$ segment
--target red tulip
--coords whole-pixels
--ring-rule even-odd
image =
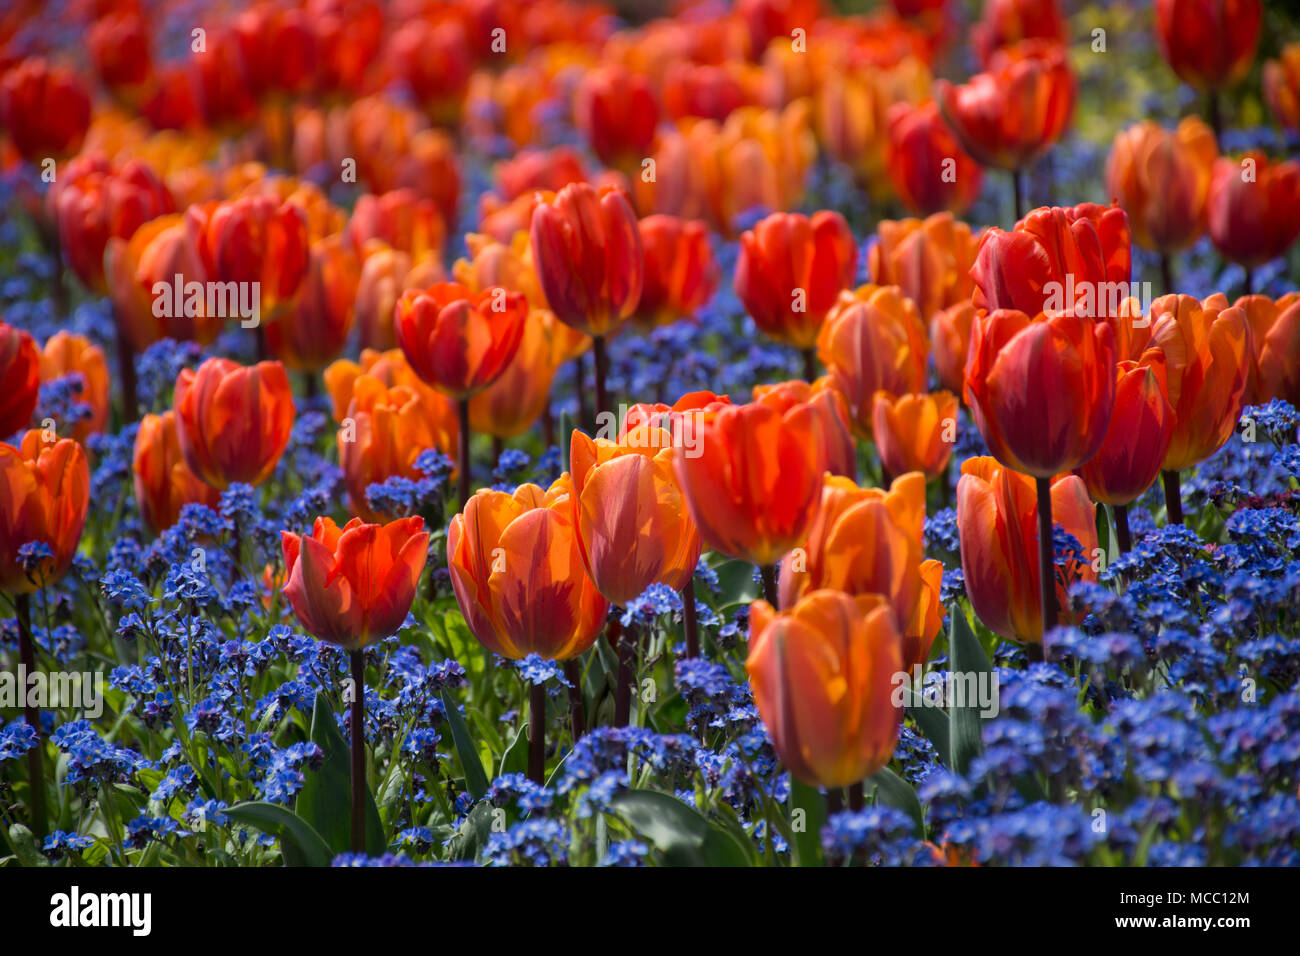
[[[887,160],[892,184],[901,201],[914,213],[925,216],[947,210],[960,215],[979,195],[983,175],[980,165],[959,146],[949,127],[942,119],[937,102],[930,101],[918,106],[903,103],[895,104],[887,114],[889,145]]]
[[[309,238],[306,217],[298,205],[266,195],[255,195],[230,201],[190,207],[186,214],[186,228],[209,280],[222,282],[259,283],[261,318],[274,318],[278,310],[293,299],[307,273],[309,265]]]
[[[1156,0],[1155,7],[1157,37],[1162,55],[1181,79],[1200,90],[1216,90],[1232,84],[1243,78],[1253,62],[1262,19],[1262,7],[1259,0]]]
[[[608,65],[587,72],[578,87],[574,103],[574,120],[598,158],[606,165],[623,169],[639,168],[642,159],[651,156],[658,120],[658,107],[647,79],[616,65]]]
[[[1256,266],[1283,255],[1300,233],[1300,162],[1271,163],[1263,153],[1248,153],[1240,162],[1224,157],[1215,162],[1207,200],[1209,233],[1216,247],[1225,257],[1248,267]]]
[[[709,230],[703,222],[662,215],[652,215],[640,221],[639,230],[645,258],[644,284],[637,308],[637,319],[651,325],[666,324],[691,316],[711,298],[720,280],[720,271],[711,251]]]
[[[33,57],[6,71],[0,84],[0,118],[15,148],[27,161],[39,163],[48,158],[59,159],[76,153],[80,148],[90,122],[91,102],[89,94],[81,80],[69,70],[51,66],[43,59]]]
[[[40,352],[29,334],[0,321],[0,436],[11,436],[30,425],[39,397],[40,373]]]
[[[175,411],[168,410],[161,415],[147,414],[141,420],[134,446],[132,464],[135,498],[143,520],[156,534],[175,524],[184,505],[197,502],[216,510],[220,499],[220,492],[199,479],[186,464],[181,449]]]

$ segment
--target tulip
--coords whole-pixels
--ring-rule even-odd
[[[311,536],[280,532],[287,583],[282,589],[302,626],[315,637],[349,651],[352,685],[351,713],[352,851],[364,851],[366,806],[364,710],[365,688],[364,647],[395,633],[409,613],[427,557],[429,535],[417,515],[379,526],[353,518],[341,530],[330,517],[317,517]]]
[[[940,627],[943,613],[939,598],[942,575],[942,562],[924,559],[925,476],[914,472],[895,478],[888,490],[859,487],[850,479],[830,475],[824,479],[820,509],[800,547],[782,561],[779,583],[781,607],[791,607],[810,592],[827,588],[857,595],[880,593],[888,603],[903,641],[904,670],[924,663]]]
[[[5,71],[0,86],[0,118],[15,149],[28,162],[40,163],[47,158],[59,159],[75,154],[80,148],[90,122],[91,98],[82,81],[70,70],[49,65],[43,58],[32,57]]]
[[[217,510],[221,492],[202,481],[191,471],[182,454],[175,411],[167,410],[161,415],[147,414],[142,418],[135,440],[132,463],[135,496],[143,521],[157,534],[176,524],[183,506],[194,502]]]
[[[1127,519],[1127,506],[1143,494],[1157,478],[1176,426],[1173,407],[1168,398],[1165,354],[1158,349],[1149,349],[1138,363],[1128,360],[1118,362],[1114,409],[1106,435],[1094,457],[1076,469],[1094,502],[1112,505],[1121,550],[1127,552],[1132,548]]]
[[[756,703],[778,756],[794,777],[812,786],[834,788],[857,784],[886,765],[892,756],[902,721],[902,710],[893,703],[894,678],[902,669],[901,642],[889,610],[878,595],[854,596],[823,590],[811,593],[790,610],[779,614],[767,601],[754,602],[750,612],[750,651],[746,664]]]
[[[191,58],[196,90],[206,125],[213,128],[237,129],[245,127],[256,119],[257,105],[244,69],[239,41],[233,30],[222,26],[208,31],[205,53]]]
[[[846,221],[838,212],[820,211],[810,218],[799,214],[776,213],[764,219],[741,237],[741,249],[735,272],[735,289],[759,330],[804,352],[806,379],[816,378],[812,350],[826,317],[842,291],[850,288],[857,272],[857,247]]]
[[[1031,315],[1040,312],[1069,312],[1085,318],[1113,318],[1130,291],[1131,245],[1127,216],[1121,208],[1087,203],[1074,207],[1040,207],[1023,218],[1010,233],[994,227],[984,233],[971,274],[976,287],[972,298],[977,309],[1014,309]]]
[[[1274,301],[1264,296],[1248,296],[1235,301],[1234,306],[1243,310],[1252,331],[1254,360],[1245,404],[1262,404],[1275,399],[1287,401],[1295,407],[1300,407],[1300,293],[1290,293]]]
[[[940,79],[935,90],[942,112],[963,148],[979,163],[1011,171],[1015,194],[1015,217],[1021,218],[1020,171],[1042,156],[1064,132],[1074,107],[1077,86],[1061,46],[1032,39],[993,54],[987,71],[974,76],[959,87]]]
[[[85,453],[80,443],[68,438],[47,442],[41,430],[27,431],[18,446],[0,443],[0,592],[13,596],[27,595],[61,578],[70,565],[79,543],[89,504],[89,470]],[[32,571],[25,570],[18,550],[28,542],[40,542],[49,548],[51,555],[40,560]]]
[[[925,219],[883,220],[877,227],[878,242],[871,247],[868,262],[872,283],[881,286],[895,285],[914,303],[923,322],[929,322],[936,312],[970,300],[974,286],[969,274],[976,258],[979,242],[968,225],[955,219],[950,213],[937,213]]]
[[[1210,93],[1210,118],[1217,137],[1221,131],[1217,92],[1243,79],[1254,60],[1262,18],[1262,9],[1259,0],[1155,0],[1156,33],[1162,55],[1179,77],[1198,90]]]
[[[990,0],[984,4],[981,21],[971,28],[971,39],[981,61],[987,65],[996,51],[1024,40],[1039,39],[1057,44],[1067,44],[1069,39],[1066,22],[1055,0]]]
[[[84,286],[93,293],[107,293],[104,262],[105,248],[110,238],[129,240],[143,223],[174,211],[173,199],[166,187],[146,164],[132,159],[116,169],[101,156],[79,157],[69,163],[51,197],[53,217],[58,225],[64,256]]]
[[[755,102],[756,98],[754,67],[733,62],[724,63],[720,65],[700,64],[675,59],[668,62],[663,78],[662,95],[665,113],[674,121],[690,117],[710,119],[721,122],[736,109]]]
[[[284,366],[278,362],[262,362],[247,368],[227,359],[214,356],[203,363],[198,370],[183,369],[176,379],[174,407],[177,415],[179,441],[186,464],[204,483],[221,490],[236,482],[259,485],[271,475],[289,441],[295,414],[293,398]]]
[[[1300,217],[1294,213],[1300,206],[1300,162],[1270,163],[1264,154],[1256,152],[1245,155],[1240,162],[1224,157],[1215,162],[1208,196],[1208,231],[1213,242],[1221,255],[1246,267],[1246,294],[1250,294],[1251,271],[1254,267],[1284,254],[1300,234]]]
[[[417,262],[427,256],[440,258],[446,238],[447,227],[438,205],[432,199],[424,199],[411,189],[399,189],[377,196],[367,194],[359,198],[345,232],[346,237],[356,250],[364,251],[370,240],[381,239],[389,246],[407,253]]]
[[[945,211],[960,214],[978,197],[982,184],[982,170],[978,163],[959,146],[950,129],[943,120],[936,102],[930,101],[918,106],[902,103],[893,105],[887,114],[888,138],[887,163],[893,188],[904,204],[915,214],[929,215]]]
[[[446,278],[439,260],[430,256],[414,262],[409,254],[374,243],[369,245],[361,269],[355,300],[355,322],[359,329],[362,348],[389,350],[398,346],[393,321],[397,301],[404,292],[414,289],[423,289]]]
[[[642,290],[645,270],[643,250],[636,219],[625,192],[575,182],[537,206],[531,217],[530,238],[535,266],[546,300],[558,319],[592,338],[596,370],[596,401],[598,414],[610,410],[606,389],[607,365],[605,341],[636,309]]]
[[[384,7],[376,0],[321,0],[308,5],[312,14],[318,60],[317,64],[319,86],[324,93],[356,96],[361,90],[368,70],[382,49],[384,33]]]
[[[817,343],[818,355],[828,370],[834,386],[846,399],[855,433],[864,440],[870,440],[872,433],[872,405],[875,393],[881,389],[897,394],[920,392],[925,386],[927,347],[925,330],[912,302],[904,297],[898,288],[866,285],[851,293],[844,293],[822,327]]]
[[[42,383],[71,374],[81,378],[80,404],[86,405],[88,415],[76,423],[72,436],[78,441],[84,443],[90,435],[102,432],[107,422],[109,407],[109,372],[103,351],[83,336],[60,330],[46,341],[40,357],[40,375]]]
[[[958,396],[964,395],[966,363],[971,330],[976,312],[974,305],[969,300],[935,312],[931,317],[929,330],[935,369],[941,385]]]
[[[433,20],[418,17],[404,21],[392,33],[380,59],[411,91],[426,113],[442,125],[455,126],[459,119],[474,64],[468,36],[460,19],[450,17]]]
[[[730,398],[725,395],[720,396],[710,391],[703,390],[684,394],[671,406],[661,403],[640,403],[630,406],[626,411],[620,437],[635,428],[647,424],[670,430],[676,437],[687,427],[692,427],[701,412],[714,411],[731,404]]]
[[[461,176],[454,142],[448,134],[440,130],[427,129],[414,134],[406,151],[395,159],[394,187],[399,190],[411,189],[419,196],[435,203],[449,232],[456,223],[461,192]]]
[[[945,473],[955,440],[958,402],[956,396],[946,391],[928,394],[909,394],[898,396],[879,390],[873,398],[872,409],[873,435],[886,475],[898,475],[913,471],[922,472],[928,481]]]
[[[696,414],[693,423],[697,445],[674,457],[677,478],[703,542],[712,550],[760,566],[769,601],[775,602],[775,578],[772,565],[803,538],[818,509],[822,476],[826,469],[821,422],[802,405],[783,414],[769,405],[757,403],[743,406],[725,406]]]
[[[567,357],[563,349],[563,341],[573,332],[544,310],[528,312],[518,350],[501,375],[492,384],[469,400],[469,423],[474,432],[490,434],[497,439],[513,438],[523,433],[535,423],[546,410],[555,373],[558,367]]]
[[[1263,96],[1279,126],[1292,132],[1300,132],[1300,43],[1290,43],[1283,47],[1278,58],[1266,61],[1262,74]]]
[[[1074,475],[1053,478],[1050,485],[1051,514],[1061,528],[1079,541],[1083,557],[1055,557],[1050,521],[1044,530],[1042,516],[1035,507],[1035,484],[1032,479],[1002,466],[987,456],[963,461],[957,494],[957,515],[963,575],[968,596],[979,619],[998,636],[1040,648],[1045,628],[1041,606],[1048,595],[1069,623],[1075,623],[1068,602],[1068,586],[1079,580],[1096,580],[1090,559],[1097,548],[1095,511],[1082,480]],[[1035,547],[1043,554],[1043,531],[1048,535],[1046,550],[1051,557],[1046,565],[1034,560]],[[1046,567],[1050,584],[1044,587],[1042,568]],[[1038,520],[1038,541],[1035,537],[1035,516]]]
[[[1229,439],[1239,419],[1249,379],[1253,337],[1243,309],[1230,307],[1223,294],[1216,294],[1201,302],[1190,296],[1172,295],[1159,298],[1151,306],[1150,346],[1164,352],[1167,372],[1168,399],[1174,410],[1176,426],[1161,466],[1164,472],[1167,512],[1172,523],[1182,523],[1182,513],[1177,472],[1209,457]]]
[[[578,86],[574,102],[574,122],[596,155],[605,165],[628,171],[639,168],[642,158],[651,154],[659,117],[658,107],[647,79],[618,66],[608,65],[587,72]]]
[[[271,354],[291,368],[313,373],[337,357],[346,344],[354,316],[354,308],[360,277],[360,263],[339,235],[334,235],[316,242],[311,247],[308,273],[295,303],[282,315],[266,326],[266,341]]]
[[[637,318],[646,326],[665,325],[690,316],[710,300],[720,281],[720,271],[712,253],[707,225],[697,220],[684,220],[664,215],[652,215],[640,221],[639,232],[645,258],[644,282],[636,313]]]
[[[29,426],[39,400],[40,370],[41,355],[33,339],[28,333],[0,321],[0,436],[10,436]]]
[[[531,148],[522,150],[512,159],[502,162],[496,167],[495,174],[501,192],[508,201],[537,191],[548,192],[557,192],[571,183],[586,182],[588,177],[579,154],[571,147],[562,146],[547,150]]]
[[[154,78],[149,30],[140,14],[129,9],[109,13],[94,23],[87,37],[87,45],[97,73],[106,87],[126,103],[136,102],[148,89]]]
[[[754,402],[772,407],[783,415],[803,405],[819,421],[820,447],[830,473],[854,479],[857,473],[857,452],[846,403],[842,395],[836,390],[830,377],[825,375],[811,384],[797,380],[771,385],[753,386],[752,397]]]

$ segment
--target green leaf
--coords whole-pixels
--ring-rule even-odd
[[[747,866],[749,862],[746,852],[733,835],[713,825],[697,811],[674,796],[654,790],[638,789],[616,794],[611,800],[612,809],[634,829],[651,842],[664,856],[670,866]]]
[[[244,823],[279,838],[286,864],[292,866],[329,867],[335,855],[317,831],[293,811],[281,806],[259,801],[238,804],[223,811],[226,816],[238,823]]]
[[[527,723],[522,723],[503,754],[498,775],[503,776],[509,773],[523,773],[527,771],[528,743]]]
[[[947,767],[951,758],[949,725],[950,717],[942,708],[928,706],[908,687],[904,687],[904,700],[908,713],[913,719],[922,733],[933,746],[941,762]]]
[[[911,816],[916,825],[917,838],[924,839],[924,814],[918,798],[912,786],[888,767],[884,767],[866,780],[864,786],[867,791],[874,789],[877,803],[901,810]]]
[[[448,846],[448,858],[453,861],[477,860],[481,852],[486,846],[490,836],[494,813],[494,808],[490,802],[482,801],[472,808],[466,819],[450,840]]]
[[[572,432],[574,429],[573,418],[566,409],[561,412],[557,437],[562,459],[561,466],[562,472],[570,471],[570,457]]]
[[[950,758],[949,767],[958,773],[965,775],[972,758],[982,750],[980,709],[977,701],[967,701],[965,707],[952,703],[949,709]],[[954,603],[949,610],[951,624],[949,638],[951,672],[960,675],[975,674],[978,681],[980,674],[988,674],[987,680],[993,680],[992,668],[983,648],[971,630],[969,623],[958,605]]]
[[[22,824],[16,823],[10,826],[8,832],[9,841],[19,861],[23,866],[34,867],[49,867],[49,861],[40,850],[33,833],[28,827]]]
[[[351,758],[350,749],[323,694],[317,693],[313,710],[310,738],[324,752],[324,760],[318,771],[305,773],[306,780],[297,797],[294,811],[315,830],[336,854],[349,851],[351,844]],[[383,829],[375,801],[367,784],[366,791],[366,852],[373,856],[383,855],[386,848]]]
[[[791,773],[789,807],[791,816],[794,845],[799,865],[805,867],[823,865],[823,853],[821,845],[820,834],[826,820],[826,809],[825,798],[819,790],[800,781]],[[802,820],[794,815],[802,811]]]
[[[465,772],[467,790],[475,801],[481,800],[487,791],[489,782],[483,768],[478,751],[471,738],[464,718],[456,704],[445,690],[440,694],[452,733],[454,744]]]
[[[751,603],[761,597],[761,585],[754,580],[754,565],[738,559],[727,559],[716,567],[720,592],[715,606],[720,609],[735,605]]]

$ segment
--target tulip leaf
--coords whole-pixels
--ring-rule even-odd
[[[491,833],[495,807],[489,802],[483,801],[474,806],[448,843],[448,859],[452,861],[468,861],[477,860],[481,852],[486,846]]]
[[[635,789],[615,795],[610,801],[613,811],[655,846],[670,866],[747,866],[749,862],[746,851],[732,834],[712,824],[696,810],[672,795],[648,789]]]
[[[716,567],[720,592],[716,605],[719,609],[741,604],[750,604],[761,596],[761,586],[754,578],[754,565],[737,559],[727,559]]]
[[[915,821],[917,837],[924,839],[924,812],[914,789],[908,782],[886,766],[865,781],[864,787],[868,792],[874,789],[877,804],[891,807],[905,812]]]
[[[335,855],[317,831],[297,814],[286,807],[259,801],[238,804],[221,811],[226,816],[238,823],[244,823],[280,839],[281,852],[287,866],[329,867]]]
[[[789,805],[794,846],[799,866],[823,866],[823,854],[820,837],[821,831],[826,821],[826,807],[825,798],[818,789],[800,781],[791,774]]]
[[[310,739],[321,748],[325,759],[318,770],[305,772],[306,780],[296,799],[294,811],[317,831],[335,854],[346,852],[351,848],[351,753],[324,694],[317,694],[313,710]],[[386,849],[383,828],[375,801],[367,784],[366,793],[366,852],[373,856],[382,855]]]
[[[949,608],[950,628],[949,635],[950,671],[961,676],[974,675],[977,680],[994,680],[995,676],[984,649],[975,636],[964,614],[956,603]],[[965,774],[973,757],[982,750],[980,706],[977,701],[968,701],[960,705],[952,701],[949,710],[950,768],[960,774]],[[979,675],[988,675],[985,679]]]
[[[40,850],[33,833],[28,827],[22,824],[15,823],[10,826],[8,832],[8,840],[19,862],[26,867],[48,867],[51,863]]]
[[[523,773],[527,771],[528,748],[528,740],[527,723],[522,723],[509,744],[505,749],[501,761],[498,776],[504,776],[510,773]]]
[[[457,705],[444,690],[441,695],[447,720],[450,726],[455,747],[465,772],[467,790],[475,801],[480,800],[487,792],[489,783],[477,749],[471,737],[466,722]]]
[[[939,759],[947,767],[951,759],[950,738],[950,717],[944,709],[928,705],[908,687],[904,687],[904,700],[908,712],[921,732],[934,748]]]

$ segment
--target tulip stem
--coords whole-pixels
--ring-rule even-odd
[[[1176,290],[1174,284],[1174,272],[1172,260],[1168,253],[1162,253],[1160,256],[1160,267],[1163,287],[1165,294],[1174,294]]]
[[[863,808],[865,804],[864,791],[864,784],[859,780],[848,788],[848,805],[850,810],[854,812],[860,812]]]
[[[688,659],[694,659],[699,657],[698,617],[697,613],[693,575],[682,589],[684,620],[684,628],[686,644],[686,655]]]
[[[1132,542],[1128,519],[1128,505],[1114,505],[1113,512],[1120,553],[1128,553],[1132,547]]]
[[[581,685],[582,673],[579,659],[575,657],[565,661],[564,666],[565,677],[569,684],[570,712],[572,736],[575,744],[585,734],[585,713]]]
[[[619,624],[617,639],[618,660],[619,664],[615,700],[614,725],[618,727],[626,727],[630,720],[632,682],[634,678],[633,671],[633,660],[635,656],[637,632],[634,624],[624,628]]]
[[[1164,470],[1162,475],[1168,523],[1175,524],[1182,524],[1184,520],[1181,500],[1180,479],[1179,472],[1172,470]]]
[[[578,421],[583,428],[592,428],[588,413],[585,388],[585,358],[582,353],[574,358],[575,390],[578,408]]]
[[[811,384],[817,379],[817,366],[816,353],[814,348],[810,347],[802,350],[804,373],[804,377],[807,382]]]
[[[116,331],[116,342],[118,358],[123,424],[129,424],[137,420],[139,415],[137,392],[137,381],[134,352],[119,321]]]
[[[828,788],[825,795],[827,816],[830,817],[843,811],[843,798],[841,788]]]
[[[364,717],[365,677],[364,650],[358,649],[350,652],[352,691],[350,728],[351,738],[351,848],[354,853],[365,853],[365,815],[366,771]]]
[[[1051,492],[1051,479],[1047,477],[1036,477],[1038,522],[1040,589],[1043,632],[1044,636],[1057,626],[1058,616],[1055,582],[1055,560]]]
[[[494,469],[498,465],[504,450],[504,441],[498,436],[493,435],[491,440],[492,444],[492,462]]]
[[[1243,290],[1242,295],[1247,296],[1253,294],[1253,270],[1249,267],[1244,267],[1243,284]]]
[[[69,304],[65,278],[64,260],[61,242],[56,227],[52,232],[38,226],[38,232],[52,260],[52,268],[49,284],[49,290],[56,318],[61,320],[67,317],[69,310]]]
[[[461,398],[456,401],[459,421],[458,486],[460,509],[463,511],[470,497],[471,480],[470,473],[470,432],[469,401],[465,398]]]
[[[31,829],[38,838],[46,836],[45,784],[42,759],[44,744],[38,708],[30,705],[25,686],[22,691],[25,720],[37,734],[37,743],[28,752],[27,757],[29,777],[29,804]],[[19,650],[22,667],[29,680],[37,672],[31,631],[30,608],[30,595],[18,594],[15,599],[19,630]]]
[[[1217,90],[1211,89],[1207,95],[1208,99],[1207,110],[1210,124],[1215,136],[1216,142],[1221,141],[1222,133],[1222,121],[1220,97]]]
[[[304,389],[304,394],[306,398],[313,399],[317,397],[319,389],[316,372],[309,370],[302,372],[302,378]]]
[[[610,410],[607,389],[608,361],[605,338],[601,336],[593,336],[593,351],[595,371],[596,404],[597,422],[602,415]]]
[[[759,568],[763,589],[764,599],[775,608],[779,607],[776,569],[775,565],[764,565]]]
[[[529,712],[529,778],[539,786],[545,784],[545,733],[546,711],[546,693],[544,683],[536,682],[530,685]]]
[[[1013,225],[1021,220],[1023,213],[1023,190],[1022,175],[1020,169],[1013,169],[1010,174],[1011,178],[1013,194],[1013,203],[1014,221]]]

